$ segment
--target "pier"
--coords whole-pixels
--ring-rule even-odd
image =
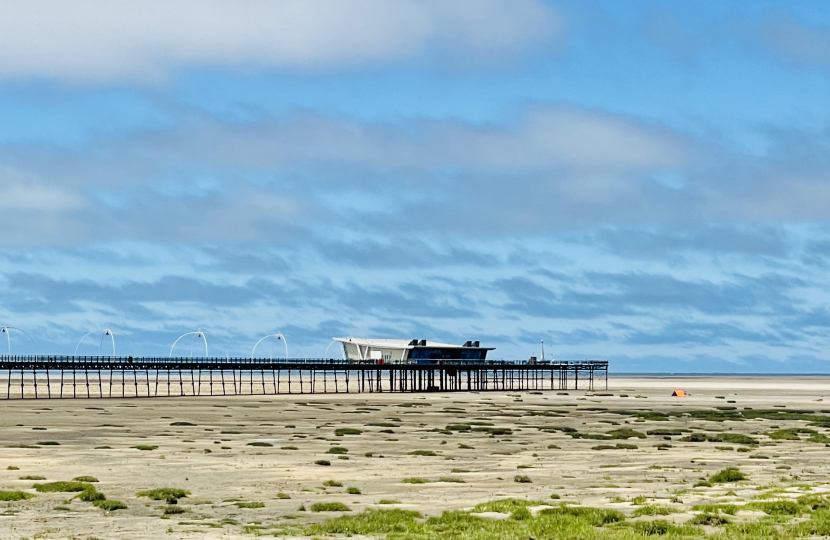
[[[192,357],[48,356],[0,356],[0,399],[120,398],[141,397],[264,395],[340,393],[401,393],[479,391],[542,391],[578,389],[593,390],[596,382],[603,379],[606,390],[608,382],[608,361],[597,360],[537,362],[494,360],[441,360],[412,363],[391,363],[330,359],[292,359]]]

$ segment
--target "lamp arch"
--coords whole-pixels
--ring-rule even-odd
[[[288,345],[285,336],[280,333],[274,333],[263,337],[255,344],[252,350],[251,357],[252,361],[254,359],[255,351],[262,341],[271,338],[273,339],[271,346],[271,353],[269,359],[273,360],[273,341],[277,340],[282,339],[285,347],[285,358],[288,358]]]

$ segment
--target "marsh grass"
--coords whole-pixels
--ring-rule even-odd
[[[31,499],[34,495],[26,492],[20,491],[0,491],[0,501],[7,502],[13,502]]]
[[[334,430],[336,436],[355,435],[360,435],[364,432],[362,430],[355,428],[338,428]]]
[[[660,515],[662,516],[669,515],[677,512],[677,510],[673,508],[665,506],[653,505],[647,505],[636,508],[631,517],[650,516]]]
[[[780,500],[778,501],[755,501],[747,504],[743,507],[750,510],[758,510],[772,516],[798,516],[805,512],[806,508],[797,502]]]
[[[699,512],[706,514],[718,514],[720,513],[734,516],[738,509],[738,506],[733,504],[707,504],[705,505],[696,505],[692,507],[692,511]]]
[[[36,484],[33,486],[36,491],[44,493],[47,492],[82,492],[85,490],[90,489],[95,490],[94,486],[88,483],[75,481],[59,481],[43,484]]]
[[[246,508],[250,509],[257,508],[262,508],[266,505],[262,502],[246,502],[242,501],[244,502],[236,502],[235,505],[239,508]]]
[[[287,494],[283,492],[278,492],[276,495],[278,499],[291,499],[290,495]]]
[[[331,454],[346,454],[348,453],[348,449],[344,447],[336,446],[329,448],[326,453]]]
[[[127,508],[126,504],[120,501],[112,500],[97,500],[93,502],[93,505],[103,510],[108,512]]]
[[[430,480],[422,478],[415,477],[411,477],[409,478],[405,478],[401,481],[402,483],[413,484],[423,484],[428,483],[431,481]]]
[[[186,512],[186,509],[176,505],[166,505],[163,511],[163,515],[167,516],[170,515],[182,514]]]
[[[328,487],[342,487],[343,485],[341,482],[333,480],[328,480],[323,483],[323,486]]]
[[[349,487],[345,490],[347,494],[358,495],[362,494],[362,492],[359,488],[355,487]]]
[[[92,476],[79,476],[72,479],[73,481],[91,483],[96,483],[100,481],[96,478]]]
[[[747,479],[747,476],[738,469],[734,467],[729,467],[718,472],[709,479],[709,483],[728,483],[742,481]]]
[[[34,475],[25,475],[27,476],[23,476],[19,477],[19,480],[46,480],[46,477],[42,476]]]
[[[181,498],[184,498],[190,495],[190,492],[183,489],[166,487],[164,488],[158,488],[150,490],[147,490],[137,493],[137,497],[146,497],[152,500],[164,500],[170,502],[176,501]]]
[[[311,505],[310,510],[313,512],[337,512],[350,511],[350,508],[346,505],[342,503],[338,502],[325,502],[323,503],[315,503]]]

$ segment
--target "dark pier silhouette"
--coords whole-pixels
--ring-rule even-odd
[[[596,381],[603,378],[606,390],[608,382],[608,361],[597,360],[535,362],[531,361],[479,360],[428,360],[417,363],[389,363],[327,359],[309,359],[132,357],[112,356],[0,356],[0,399],[95,398],[253,395],[351,393],[494,391],[541,391],[579,389],[593,390]]]

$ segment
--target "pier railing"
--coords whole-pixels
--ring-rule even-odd
[[[385,363],[381,361],[352,361],[339,359],[311,358],[287,359],[228,357],[154,357],[33,355],[29,356],[0,356],[0,389],[6,385],[5,399],[72,397],[78,398],[298,394],[330,393],[559,390],[568,389],[571,383],[578,389],[581,377],[583,388],[592,390],[597,377],[604,377],[607,389],[608,362],[601,360],[570,360],[539,362],[523,360],[473,360],[461,359],[417,360],[410,363]]]

